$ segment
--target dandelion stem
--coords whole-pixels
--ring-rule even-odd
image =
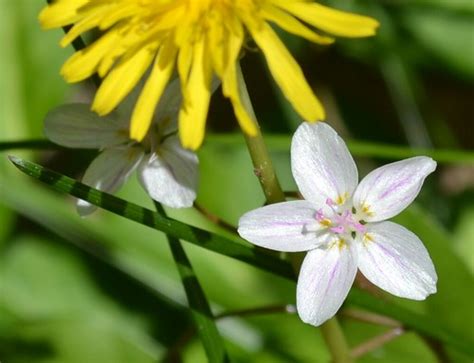
[[[238,64],[237,73],[240,96],[244,106],[257,124],[257,134],[253,136],[244,135],[253,164],[255,173],[260,183],[268,204],[276,203],[285,201],[285,195],[281,187],[275,172],[269,153],[258,124],[248,92],[241,70]],[[352,362],[351,353],[341,328],[335,316],[321,326],[321,332],[331,355],[333,363],[348,363]],[[297,274],[300,266],[300,260],[297,254],[291,254],[292,264]]]
[[[254,168],[254,172],[260,183],[268,204],[270,204],[285,201],[285,195],[281,187],[275,172],[267,147],[265,143],[258,124],[243,76],[239,65],[237,68],[239,83],[239,89],[241,98],[244,105],[251,117],[255,120],[257,128],[257,133],[253,136],[249,136],[244,132],[245,139]]]

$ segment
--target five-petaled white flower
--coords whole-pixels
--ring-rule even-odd
[[[428,253],[419,238],[413,233],[400,225],[385,220],[397,215],[411,203],[418,194],[425,178],[436,169],[436,164],[431,158],[420,156],[388,164],[371,172],[358,184],[358,170],[344,142],[331,127],[324,123],[312,124],[304,123],[297,130],[292,140],[291,153],[292,171],[299,189],[305,200],[284,202],[263,207],[246,213],[239,221],[239,234],[251,243],[270,249],[289,252],[308,251],[301,268],[297,285],[297,312],[304,322],[317,326],[329,319],[338,311],[349,291],[358,270],[371,282],[396,296],[419,300],[425,299],[428,295],[436,292],[437,275]]]
[[[90,110],[88,104],[69,104],[60,106],[46,115],[44,132],[51,141],[67,147],[79,148],[102,149],[101,153],[94,159],[84,174],[82,183],[109,193],[114,193],[125,183],[133,171],[138,170],[139,181],[151,198],[167,206],[175,208],[191,207],[195,199],[198,180],[198,159],[194,152],[182,148],[177,133],[177,119],[181,98],[179,80],[174,80],[168,87],[157,108],[153,124],[147,135],[140,143],[129,138],[129,120],[138,90],[121,106],[115,112],[105,117],[100,117]],[[87,202],[79,200],[76,206],[80,215],[85,216],[97,209]]]

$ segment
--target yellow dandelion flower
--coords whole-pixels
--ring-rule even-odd
[[[103,32],[102,36],[89,46],[70,57],[62,67],[61,73],[68,82],[77,82],[85,79],[97,72],[103,81],[96,94],[92,107],[100,116],[112,111],[142,78],[147,79],[133,111],[130,133],[132,138],[140,141],[147,133],[155,107],[172,75],[176,70],[182,83],[183,101],[179,115],[179,131],[183,146],[193,149],[199,148],[204,136],[205,125],[211,94],[211,80],[215,75],[222,83],[223,94],[230,99],[239,123],[244,131],[251,135],[256,133],[255,123],[241,102],[237,74],[239,56],[247,36],[251,37],[263,53],[272,75],[286,97],[303,119],[309,121],[324,120],[324,110],[308,84],[301,69],[270,25],[275,24],[284,30],[320,44],[329,44],[334,41],[333,37],[316,33],[312,27],[334,36],[361,37],[373,35],[378,24],[374,19],[332,9],[309,0],[57,0],[42,10],[39,17],[41,24],[45,29],[73,25],[61,42],[61,46],[66,46],[82,33],[97,27]]]

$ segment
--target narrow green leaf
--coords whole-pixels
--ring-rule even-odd
[[[387,160],[396,160],[421,155],[425,155],[431,157],[440,163],[467,164],[474,164],[474,152],[462,150],[411,148],[406,146],[392,145],[387,144],[355,140],[350,140],[347,143],[352,154],[359,157],[370,157]],[[36,139],[24,140],[0,142],[0,151],[19,149],[61,149],[62,147],[46,140]],[[291,136],[287,135],[267,134],[265,139],[271,151],[290,151]],[[206,142],[217,144],[221,144],[229,146],[242,145],[244,141],[241,134],[209,134],[207,138]]]
[[[182,245],[178,239],[172,237],[168,237],[171,251],[180,275],[197,329],[207,355],[209,362],[228,362],[229,359],[224,346],[223,340],[219,333],[209,304],[202,288]]]
[[[229,358],[225,350],[223,339],[220,335],[209,303],[188,257],[179,239],[172,237],[168,235],[167,238],[174,260],[177,266],[188,301],[195,324],[205,350],[209,362],[213,363],[228,362]],[[160,203],[154,202],[157,212],[165,217],[166,213]]]
[[[474,152],[461,150],[435,149],[415,148],[371,142],[354,140],[349,140],[347,143],[348,147],[353,155],[361,157],[372,157],[380,159],[396,160],[421,155],[429,156],[441,163],[470,164],[474,164]],[[270,150],[275,152],[276,151],[288,152],[290,150],[291,136],[287,135],[267,134],[265,140]],[[207,138],[208,142],[226,145],[241,145],[243,142],[242,136],[238,134],[210,134]]]
[[[49,149],[58,149],[62,147],[47,140],[39,139],[32,139],[28,140],[6,141],[0,142],[0,151],[19,149],[38,149],[42,150]]]
[[[163,232],[172,237],[184,240],[204,248],[241,261],[288,279],[294,279],[294,273],[290,264],[253,247],[240,244],[229,239],[163,216],[149,209],[144,208],[114,196],[89,187],[71,178],[45,168],[39,165],[10,155],[10,160],[23,172],[49,185],[58,191],[67,193],[75,197],[82,199],[111,212]]]
[[[93,204],[129,219],[166,233],[172,237],[182,239],[202,247],[247,263],[282,277],[294,280],[296,279],[289,264],[279,259],[254,250],[253,248],[241,245],[228,239],[162,216],[157,213],[89,187],[70,178],[44,168],[37,164],[14,157],[10,157],[11,161],[23,172],[49,185],[54,189],[88,201]],[[474,342],[453,333],[431,316],[416,313],[390,302],[380,300],[360,290],[352,289],[346,302],[350,305],[354,305],[396,319],[409,328],[447,344],[468,355],[474,357]]]

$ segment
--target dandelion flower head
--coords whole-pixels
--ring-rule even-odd
[[[151,123],[155,107],[174,72],[178,73],[182,87],[183,99],[179,115],[179,131],[183,145],[194,150],[202,143],[211,94],[211,81],[214,75],[221,80],[223,93],[231,102],[238,121],[245,132],[253,136],[256,131],[255,122],[246,110],[240,97],[237,70],[239,57],[247,38],[252,38],[265,57],[270,71],[277,84],[298,113],[307,121],[316,121],[324,119],[324,110],[308,84],[301,69],[272,28],[270,22],[289,32],[319,44],[329,44],[335,40],[330,36],[361,37],[373,35],[379,23],[373,19],[332,9],[309,0],[117,0],[113,1],[93,0],[57,0],[43,10],[38,18],[45,29],[72,25],[60,44],[66,46],[83,33],[96,28],[103,33],[95,42],[71,56],[62,67],[61,73],[68,82],[79,82],[98,72],[103,81],[96,94],[92,107],[99,115],[108,114],[119,104],[142,78],[146,78],[145,86],[134,108],[130,132],[131,137],[139,141],[144,138]]]

